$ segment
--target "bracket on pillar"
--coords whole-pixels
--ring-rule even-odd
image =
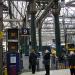
[[[39,25],[38,23],[38,29],[41,29],[42,27],[42,22],[40,21],[38,21]]]
[[[30,1],[30,13],[34,13],[35,15],[36,11],[36,2],[37,1],[34,0]]]
[[[60,12],[61,8],[59,3],[57,3],[59,2],[55,0],[53,3],[53,6],[51,8],[53,9],[51,10],[53,14],[60,14]]]

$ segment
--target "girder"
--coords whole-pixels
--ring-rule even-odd
[[[51,0],[47,6],[44,11],[41,15],[37,20],[36,22],[40,21],[49,13],[51,5],[53,1],[54,0]]]
[[[30,1],[28,0],[11,0],[12,1]],[[5,1],[9,1],[9,0],[5,0]]]
[[[72,3],[75,3],[75,0],[74,1],[70,1],[66,3],[66,6],[70,6],[75,7],[75,4]]]
[[[42,2],[46,2],[50,0],[37,0],[35,1]],[[31,0],[11,0],[12,1],[33,1]],[[5,1],[9,1],[9,0],[5,0]]]
[[[8,7],[7,6],[3,4],[3,9],[4,11],[8,11]]]

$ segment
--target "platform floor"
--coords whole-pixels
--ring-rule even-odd
[[[68,69],[64,69],[60,70],[52,70],[50,71],[50,75],[71,75],[70,72],[70,70]],[[37,73],[33,74],[30,72],[25,72],[20,75],[45,75],[45,71],[41,71],[39,72],[35,72]]]

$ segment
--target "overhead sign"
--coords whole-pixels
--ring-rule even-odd
[[[8,40],[13,40],[14,38],[14,40],[18,39],[18,29],[14,28],[12,29],[8,29]]]
[[[24,36],[31,34],[29,32],[29,28],[22,28],[21,31],[21,35],[26,35]]]

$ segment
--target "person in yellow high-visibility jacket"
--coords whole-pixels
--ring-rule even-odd
[[[7,71],[7,67],[5,65],[4,67],[4,75],[8,75]]]

